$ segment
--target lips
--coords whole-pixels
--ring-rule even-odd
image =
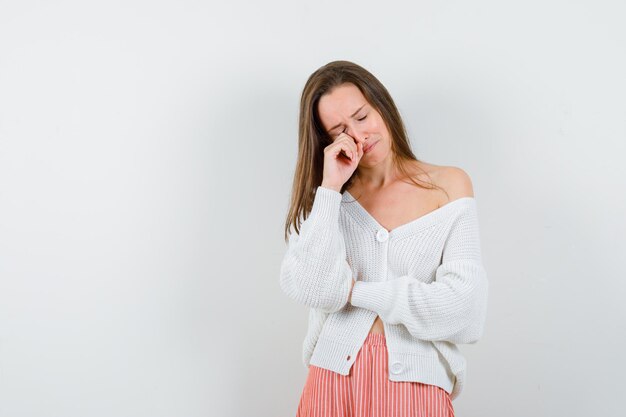
[[[363,149],[364,154],[365,153],[369,152],[370,149],[374,147],[377,142],[378,144],[378,141],[375,142],[367,146]]]

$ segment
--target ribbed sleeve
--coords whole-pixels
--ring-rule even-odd
[[[356,281],[352,293],[351,304],[355,306],[365,308],[376,312],[384,322],[391,324],[403,324],[412,335],[419,339],[433,341],[448,341],[456,344],[465,343],[474,343],[482,337],[486,312],[488,289],[486,273],[482,263],[477,215],[475,204],[465,205],[452,224],[444,245],[442,261],[435,273],[434,282],[427,283],[408,275],[381,282]]]
[[[311,212],[306,220],[301,223],[300,234],[290,233],[287,249],[280,267],[280,286],[283,292],[299,303],[327,313],[335,312],[346,306],[353,279],[352,271],[347,261],[345,243],[339,227],[339,216],[342,194],[334,190],[319,186],[316,192]]]

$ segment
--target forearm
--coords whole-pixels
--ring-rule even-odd
[[[388,324],[403,324],[412,335],[422,340],[441,341],[449,341],[455,343],[475,343],[482,335],[486,311],[487,293],[487,279],[483,266],[472,262],[458,262],[441,265],[437,272],[436,280],[431,283],[426,283],[406,275],[392,280],[380,282],[371,282],[357,281],[354,286],[350,301],[352,305],[374,311]]]
[[[281,266],[280,277],[281,289],[291,298],[300,303],[322,311],[331,312],[339,310],[347,303],[352,283],[352,271],[347,259],[345,244],[338,225],[339,209],[342,195],[334,190],[318,186],[313,207],[309,216],[301,225],[300,234],[291,234],[288,247]]]

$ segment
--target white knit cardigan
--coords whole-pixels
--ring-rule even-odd
[[[291,232],[280,270],[280,288],[292,299],[310,308],[308,328],[303,345],[302,360],[306,367],[309,363],[347,376],[376,316],[380,316],[384,325],[388,356],[389,379],[393,381],[416,381],[441,387],[455,399],[463,389],[466,372],[466,361],[456,344],[474,343],[482,337],[486,315],[488,288],[486,273],[482,263],[476,202],[473,197],[458,198],[433,211],[389,231],[382,226],[346,191],[342,194],[334,190],[318,186],[311,212],[301,225],[299,234]],[[348,298],[353,278],[355,282],[350,304]]]

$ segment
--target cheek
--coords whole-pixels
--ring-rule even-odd
[[[380,131],[382,126],[383,126],[382,122],[383,121],[378,119],[375,119],[371,120],[368,126],[369,129],[374,131],[378,132]]]
[[[372,121],[375,125],[376,128],[380,130],[383,130],[385,125],[383,118],[378,114],[375,115],[377,116],[373,118]]]
[[[385,135],[388,136],[388,132],[386,128],[386,126],[383,120],[382,119],[378,119],[373,122],[371,128],[376,132],[381,135]]]

